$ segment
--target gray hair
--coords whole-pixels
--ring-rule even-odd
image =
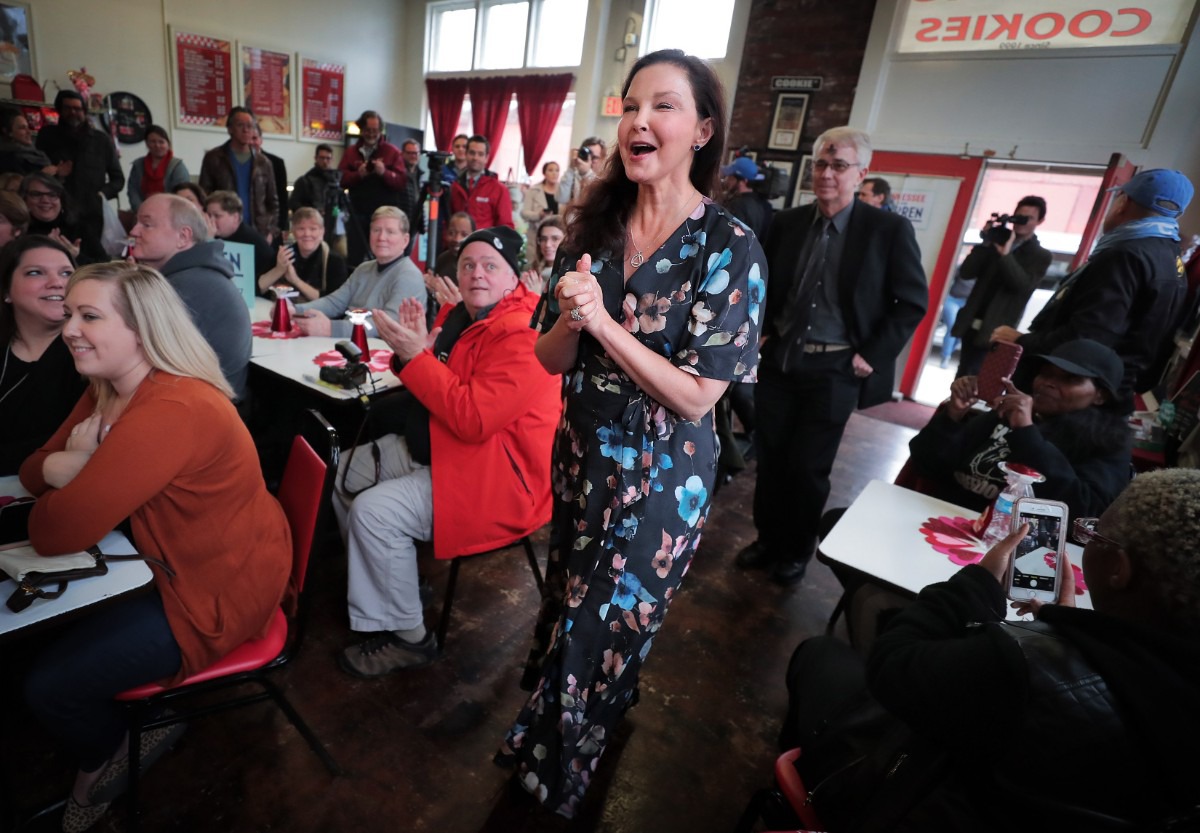
[[[185,198],[172,194],[160,194],[150,198],[161,198],[167,201],[171,225],[175,229],[189,228],[192,233],[193,244],[198,244],[208,242],[210,238],[208,225],[204,215],[195,205]]]
[[[813,152],[814,158],[820,156],[827,145],[851,144],[857,153],[859,165],[865,170],[869,168],[873,152],[869,134],[864,131],[847,126],[841,126],[828,129],[817,137],[814,143]]]
[[[1104,535],[1120,542],[1134,563],[1135,569],[1146,573],[1149,585],[1159,597],[1166,615],[1174,622],[1182,626],[1195,627],[1200,624],[1200,470],[1177,468],[1146,473],[1136,477],[1106,512]]]

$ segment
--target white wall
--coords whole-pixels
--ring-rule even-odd
[[[40,81],[54,80],[63,88],[71,88],[66,72],[84,65],[96,79],[96,92],[125,91],[140,95],[156,120],[172,134],[175,154],[184,160],[195,177],[204,151],[226,140],[224,133],[181,128],[173,124],[167,25],[259,46],[347,64],[346,115],[352,119],[366,108],[379,109],[388,120],[420,125],[406,117],[412,110],[412,83],[399,83],[401,44],[410,5],[423,20],[423,3],[406,4],[393,0],[290,0],[286,3],[247,0],[31,0],[36,75]],[[285,160],[291,181],[311,167],[315,143],[267,137],[264,147]],[[145,151],[143,145],[121,145],[124,168]],[[53,99],[54,83],[47,84],[47,97]]]
[[[896,56],[891,50],[902,0],[878,0],[850,123],[869,131],[877,148],[926,153],[961,153],[966,145],[973,156],[991,148],[1003,159],[1016,147],[1015,159],[1054,162],[1107,164],[1111,153],[1122,153],[1137,166],[1179,168],[1200,186],[1200,40],[1200,26],[1194,25],[1182,51],[1162,48],[1127,48],[1119,51],[1082,49],[976,55]],[[1185,233],[1200,233],[1200,200],[1195,200],[1180,222]]]

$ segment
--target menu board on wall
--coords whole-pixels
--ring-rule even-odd
[[[205,127],[218,128],[224,125],[227,111],[236,104],[234,97],[232,41],[202,35],[172,30],[172,56],[175,63],[176,123],[182,127]]]
[[[302,101],[300,137],[307,140],[340,142],[343,137],[345,77],[346,71],[345,65],[318,61],[300,57],[301,77],[300,81]]]
[[[240,44],[240,78],[244,105],[253,111],[265,135],[289,135],[293,134],[291,94],[292,54]]]

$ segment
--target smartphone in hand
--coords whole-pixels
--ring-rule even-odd
[[[1017,530],[1023,522],[1029,525],[1025,538],[1019,541],[1010,561],[1005,583],[1007,597],[1014,601],[1036,601],[1053,604],[1057,599],[1062,579],[1062,566],[1068,528],[1068,508],[1065,503],[1035,498],[1021,498],[1016,502],[1012,516],[1012,530]]]
[[[1005,391],[1003,380],[1011,378],[1017,367],[1024,348],[1017,343],[996,341],[992,343],[982,365],[976,381],[978,398],[987,403],[991,402]]]

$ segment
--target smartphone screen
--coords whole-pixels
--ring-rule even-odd
[[[1062,541],[1064,518],[1059,514],[1049,515],[1044,512],[1055,507],[1045,507],[1038,511],[1031,511],[1031,508],[1021,507],[1015,524],[1027,523],[1029,527],[1026,535],[1018,544],[1013,556],[1011,587],[1029,591],[1054,592],[1058,555]]]

